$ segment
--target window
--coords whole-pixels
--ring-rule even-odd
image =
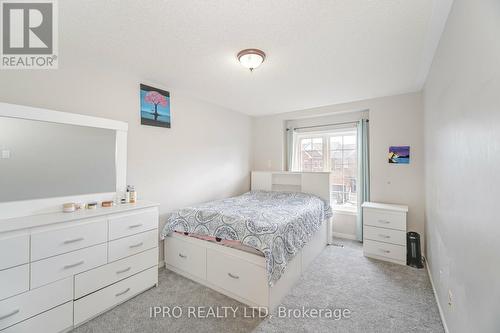
[[[357,131],[352,129],[325,133],[321,133],[297,134],[296,151],[298,155],[297,161],[299,171],[310,172],[323,172],[328,171],[332,172],[333,181],[331,192],[331,201],[332,207],[336,210],[347,211],[357,213],[357,174],[358,170],[357,161]]]
[[[323,137],[315,137],[313,138],[305,138],[301,140],[300,147],[300,159],[302,167],[302,171],[315,172],[320,172],[324,170],[325,163],[324,159],[323,148]]]
[[[330,136],[330,170],[333,174],[333,182],[331,196],[332,205],[337,209],[342,209],[356,212],[357,208],[357,157],[356,132]]]

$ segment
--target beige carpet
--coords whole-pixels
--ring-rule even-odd
[[[344,247],[328,246],[312,264],[283,302],[284,309],[292,311],[291,315],[299,318],[281,318],[276,314],[266,318],[258,318],[257,314],[252,318],[250,309],[245,314],[243,305],[218,293],[164,269],[160,270],[159,287],[150,290],[100,316],[78,328],[74,332],[265,332],[413,332],[444,332],[430,283],[425,269],[417,269],[370,259],[363,257],[361,243],[336,239],[335,243],[344,245]],[[180,318],[166,317],[150,318],[150,310],[151,306],[178,306],[182,314]],[[339,319],[333,315],[327,318],[328,313],[323,310],[322,318],[308,318],[303,309],[330,309],[332,315],[334,309],[347,310],[350,315]],[[212,306],[219,306],[219,315],[223,315],[223,307],[237,308],[234,319],[232,310],[226,310],[229,316],[225,319],[211,317],[208,309]],[[212,318],[206,319],[187,317],[190,306],[205,312],[200,314]]]

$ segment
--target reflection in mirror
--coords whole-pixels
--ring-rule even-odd
[[[116,130],[47,122],[14,118],[0,117],[0,202],[27,200],[75,195],[112,192],[116,192],[116,168],[115,164],[116,148]]]

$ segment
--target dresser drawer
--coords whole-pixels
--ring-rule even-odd
[[[11,233],[13,234],[4,235],[0,236],[0,270],[19,265],[24,264],[29,262],[29,234]]]
[[[73,303],[71,301],[64,304],[17,324],[6,329],[1,333],[22,333],[45,332],[61,332],[73,327]]]
[[[74,222],[70,222],[63,227],[55,228],[31,234],[31,260],[34,261],[83,248],[102,243],[107,242],[107,224],[105,219],[97,219],[70,225]]]
[[[158,208],[151,208],[148,209],[114,215],[109,218],[109,239],[112,240],[131,235],[158,228]]]
[[[268,300],[268,283],[266,270],[262,267],[235,257],[230,256],[218,251],[207,249],[207,280],[211,283],[230,292],[241,296],[257,304],[267,304]]]
[[[158,271],[157,267],[154,267],[132,276],[80,299],[74,302],[74,324],[79,325],[112,307],[151,287],[157,283],[158,279]]]
[[[368,240],[364,240],[363,247],[364,254],[368,256],[370,255],[375,256],[387,258],[403,263],[406,262],[406,247],[398,245],[390,244],[376,241]]]
[[[64,303],[72,300],[73,288],[73,278],[67,278],[37,289],[33,289],[27,292],[14,297],[9,298],[0,302],[0,330],[7,327]]]
[[[367,225],[392,229],[401,230],[406,231],[406,213],[400,212],[395,212],[365,208],[364,207],[363,214],[363,221],[364,225]]]
[[[95,246],[60,255],[55,257],[50,258],[31,263],[31,287],[35,288],[54,281],[67,277],[72,276],[79,273],[107,263],[107,248],[106,244],[101,244]]]
[[[158,249],[154,248],[135,255],[113,262],[79,274],[75,276],[75,299],[82,297],[90,293],[123,279],[149,268],[158,266]]]
[[[115,261],[134,254],[153,248],[157,248],[158,244],[158,230],[154,229],[146,232],[131,236],[109,242],[109,262]]]
[[[167,237],[165,240],[165,260],[167,264],[179,269],[201,279],[206,279],[206,249],[196,245],[186,240],[179,239],[174,237]]]
[[[20,266],[0,271],[0,300],[6,298],[19,294],[28,290],[29,288],[29,264],[25,264]]]
[[[375,227],[365,225],[363,231],[364,239],[372,240],[394,244],[399,245],[406,246],[406,235],[405,231]]]

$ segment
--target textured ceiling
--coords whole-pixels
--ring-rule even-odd
[[[432,23],[446,18],[432,17],[434,2],[439,0],[187,0],[148,0],[141,1],[66,0],[59,1],[60,41],[61,66],[72,64],[97,63],[105,67],[111,66],[134,73],[148,81],[158,82],[168,89],[186,91],[199,98],[235,110],[254,115],[276,113],[420,90],[432,59],[433,45],[438,38]],[[252,73],[240,65],[235,58],[237,52],[245,48],[260,48],[268,54],[264,64]]]

